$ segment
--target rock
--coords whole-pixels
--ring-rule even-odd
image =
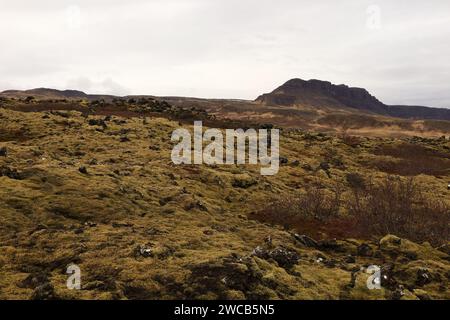
[[[102,119],[89,119],[88,124],[91,126],[102,126],[104,128],[108,127],[107,126],[106,122]]]
[[[165,206],[166,205],[173,200],[173,197],[172,196],[169,196],[159,199],[159,203],[161,206]]]
[[[419,268],[421,269],[417,270],[417,277],[416,284],[421,287],[428,284],[432,282],[432,276],[428,269]]]
[[[209,262],[188,266],[191,272],[187,280],[187,291],[185,291],[189,299],[198,299],[207,295],[216,299],[229,299],[231,293],[235,296],[237,295],[246,299],[267,299],[270,297],[261,285],[263,280],[263,273],[258,267],[253,258],[249,257],[242,258],[235,256],[231,256],[217,260],[207,261]]]
[[[267,252],[263,247],[259,246],[258,246],[253,250],[251,255],[253,255],[261,258],[265,258],[267,256]]]
[[[344,262],[347,263],[351,264],[356,262],[356,261],[355,257],[351,255],[347,255],[344,259]]]
[[[29,275],[17,285],[21,288],[25,288],[34,289],[41,285],[42,285],[48,282],[48,276],[46,273],[40,272],[42,273],[34,273]]]
[[[143,257],[144,258],[152,258],[165,259],[174,254],[175,250],[172,248],[167,246],[159,245],[152,243],[148,243],[143,245],[139,245],[135,250],[135,258]]]
[[[47,273],[44,272],[32,273],[17,285],[22,288],[34,289],[31,299],[36,300],[47,300],[56,299],[53,287],[49,281]]]
[[[357,251],[357,255],[367,257],[369,257],[373,255],[373,251],[371,247],[367,244],[364,243],[359,246],[358,245]]]
[[[161,148],[159,146],[155,145],[151,145],[150,147],[149,145],[149,149],[155,151],[159,151]]]
[[[84,166],[80,166],[82,167],[78,167],[80,168],[78,169],[80,173],[84,174],[88,174],[87,168]]]
[[[340,243],[335,239],[324,239],[326,240],[321,240],[318,244],[319,248],[323,250],[327,251],[344,252],[345,250],[342,245],[342,243]]]
[[[321,162],[318,168],[319,171],[320,169],[324,171],[328,177],[329,178],[331,177],[330,170],[329,172],[330,168],[330,164],[327,162]]]
[[[34,291],[32,296],[32,300],[51,300],[56,299],[54,291],[54,287],[48,282],[37,287]]]
[[[319,169],[321,169],[325,171],[328,171],[330,168],[330,166],[328,162],[321,162],[319,166]]]
[[[212,230],[205,230],[204,229],[203,234],[210,236],[214,234],[214,231]]]
[[[404,291],[404,287],[401,285],[400,285],[392,292],[391,297],[392,300],[399,300],[405,295]]]
[[[294,238],[303,245],[307,247],[317,248],[318,246],[318,242],[313,239],[305,235],[302,235],[294,234]]]
[[[118,228],[133,227],[133,224],[129,223],[119,223],[113,222],[112,225],[113,228]]]
[[[421,300],[430,300],[432,299],[428,293],[424,290],[420,289],[414,289],[413,292],[414,295],[416,296]]]
[[[361,174],[357,173],[348,173],[346,176],[346,180],[349,186],[353,189],[360,190],[365,188],[366,186],[366,182],[364,178]]]
[[[390,264],[386,264],[382,266],[381,267],[381,283],[382,287],[386,288],[392,291],[396,289],[398,284],[396,279],[394,277],[394,265]]]
[[[80,234],[84,233],[84,228],[81,227],[79,228],[74,229],[74,234]]]
[[[300,165],[300,161],[299,160],[295,160],[290,164],[293,166],[299,166]]]
[[[201,211],[207,212],[208,210],[206,206],[199,200],[195,200],[188,202],[184,207],[184,208],[186,211],[190,211],[194,209],[198,209]]]
[[[97,225],[96,223],[89,221],[88,221],[83,224],[87,227],[96,227]]]
[[[145,258],[152,257],[153,255],[152,249],[153,245],[154,244],[148,244],[146,245],[141,245],[137,247],[135,251],[136,255],[137,256],[141,256]]]
[[[5,176],[11,179],[18,180],[22,180],[23,178],[22,174],[17,171],[16,169],[12,169],[6,166],[1,166],[0,169],[0,177]]]
[[[6,157],[7,155],[7,149],[6,147],[2,147],[1,149],[0,147],[0,156]]]
[[[152,228],[149,228],[146,232],[147,235],[154,236],[158,235],[167,234],[167,232],[163,231],[160,230],[154,227],[150,227]]]
[[[296,264],[300,258],[298,254],[294,251],[281,246],[269,251],[269,250],[263,248],[259,246],[253,250],[252,255],[253,255],[266,260],[271,259],[277,262],[279,266],[285,268],[289,268]]]
[[[246,189],[251,187],[252,186],[257,184],[257,181],[254,179],[250,177],[244,177],[240,178],[235,178],[233,182],[232,181],[232,186],[236,188],[241,188]]]

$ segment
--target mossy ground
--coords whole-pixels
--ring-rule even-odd
[[[283,132],[281,139],[281,156],[288,158],[288,164],[282,166],[278,175],[265,177],[260,175],[259,166],[216,166],[174,165],[170,158],[172,146],[170,139],[172,131],[180,127],[178,122],[160,118],[123,118],[113,116],[104,126],[89,125],[89,118],[104,119],[91,116],[87,118],[77,111],[26,113],[0,109],[0,147],[7,147],[7,156],[0,156],[0,167],[18,171],[19,179],[5,175],[0,177],[0,299],[54,298],[67,299],[172,299],[176,298],[277,299],[333,299],[450,298],[449,290],[450,264],[448,254],[426,245],[413,244],[402,238],[401,243],[383,247],[378,239],[354,240],[339,239],[330,250],[326,245],[311,249],[299,243],[288,230],[251,219],[252,214],[272,201],[301,189],[310,181],[319,180],[330,187],[335,181],[344,181],[347,172],[355,172],[376,178],[386,176],[374,163],[383,159],[398,160],[375,152],[376,146],[402,144],[404,140],[363,138],[358,146],[349,146],[338,137],[300,132]],[[355,271],[372,264],[393,266],[390,274],[396,282],[381,290],[368,290],[365,284],[367,273]],[[450,175],[448,171],[438,177],[424,174],[417,175],[417,181],[428,188],[430,195],[449,200],[447,185]],[[298,262],[288,268],[275,259],[264,258],[251,254],[259,246],[268,251],[277,248],[298,254]],[[81,267],[82,290],[67,290],[65,269],[73,262]],[[449,140],[417,141],[448,154],[450,145]],[[322,170],[316,170],[331,153],[340,160],[329,169],[330,177]],[[373,247],[374,255],[359,256],[357,248],[363,243]],[[253,180],[247,189],[236,187],[235,180]],[[41,294],[43,283],[49,283],[53,291],[47,296]],[[430,280],[420,280],[421,269],[428,270]],[[151,253],[146,257],[138,252],[143,246]],[[79,172],[85,166],[87,173]],[[352,272],[356,280],[352,283]]]

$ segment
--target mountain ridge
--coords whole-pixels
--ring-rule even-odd
[[[254,102],[266,105],[281,106],[285,106],[306,105],[316,107],[341,108],[351,108],[376,114],[400,118],[450,120],[450,109],[421,106],[397,105],[387,105],[382,102],[372,95],[364,88],[354,87],[350,87],[344,84],[336,85],[328,81],[316,80],[318,79],[304,80],[296,78],[288,81],[271,92],[259,96]]]
[[[388,105],[383,103],[374,96],[365,88],[351,87],[344,84],[337,85],[330,82],[316,79],[307,80],[303,80],[299,78],[293,78],[269,93],[262,94],[254,100],[254,103],[270,106],[294,107],[299,105],[313,107],[318,109],[323,108],[340,110],[341,109],[354,109],[368,113],[406,119],[443,120],[450,120],[450,109],[421,106],[397,105]],[[120,98],[124,99],[145,97],[158,98],[169,98],[167,97],[158,97],[151,95],[132,95],[122,96],[103,94],[89,94],[82,91],[70,89],[62,90],[47,88],[37,88],[28,90],[7,90],[0,93],[0,97],[25,99],[29,97],[33,97],[40,100],[49,99],[86,100],[92,101],[97,100],[111,101]],[[207,101],[222,100],[232,101],[235,99],[204,99],[189,97],[169,97],[174,99],[189,100],[203,100]]]

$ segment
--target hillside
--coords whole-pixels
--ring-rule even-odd
[[[184,114],[182,109],[146,99],[145,104],[94,105],[48,102],[41,105],[37,102],[15,105],[18,101],[6,101],[0,111],[0,297],[6,299],[368,299],[449,299],[449,220],[450,141],[442,138],[431,139],[419,138],[389,139],[330,135],[294,130],[284,130],[280,139],[282,163],[278,176],[260,176],[259,166],[241,165],[174,165],[171,161],[171,133],[180,126],[192,130],[192,119],[202,117],[213,127],[225,128],[240,124],[207,117],[203,112]],[[82,270],[82,291],[66,289],[66,268],[74,262]],[[382,290],[367,290],[368,265],[380,265],[384,277]],[[403,224],[378,223],[370,198],[394,221],[407,218]],[[363,215],[355,210],[354,201],[357,194],[364,200]],[[244,120],[240,125],[254,126]],[[363,217],[371,217],[369,225]],[[406,197],[402,190],[411,190]]]
[[[330,108],[334,109],[351,108],[372,113],[388,116],[413,119],[423,119],[450,120],[450,109],[435,108],[416,106],[393,106],[385,105],[369,93],[366,89],[349,87],[345,85],[335,85],[330,82],[317,80],[311,80],[307,81],[300,79],[292,79],[287,82],[270,93],[259,96],[255,101],[259,103],[271,106],[295,106],[297,105],[321,108]]]
[[[167,103],[177,109],[184,110],[185,118],[191,119],[189,110],[193,108],[206,113],[220,122],[247,122],[259,124],[269,124],[291,129],[299,129],[315,132],[380,137],[438,137],[450,134],[450,110],[416,106],[388,106],[381,102],[364,89],[350,87],[343,85],[334,85],[329,82],[316,80],[305,81],[300,79],[292,79],[270,93],[262,95],[254,101],[231,99],[206,99],[186,97],[159,97],[148,95],[127,96],[123,97],[107,95],[88,94],[75,90],[34,89],[25,91],[11,90],[0,93],[0,106],[21,111],[72,110],[91,113],[95,108],[95,113],[106,114],[111,111],[117,114],[126,114],[131,111],[125,105],[135,105],[130,108],[136,110],[146,105],[148,100]],[[173,118],[173,112],[162,116]]]

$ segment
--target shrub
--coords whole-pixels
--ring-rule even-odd
[[[294,220],[297,218],[309,218],[323,220],[333,217],[336,217],[339,213],[341,202],[342,189],[338,184],[329,190],[325,189],[324,186],[319,183],[314,183],[306,187],[305,192],[292,196],[287,197],[282,200],[272,204],[260,213],[266,216],[278,216],[282,215],[283,219]]]
[[[390,176],[376,183],[355,173],[351,173],[346,176],[350,189],[344,200],[342,200],[342,185],[337,184],[328,190],[318,183],[313,184],[307,187],[304,192],[294,195],[289,195],[269,205],[262,210],[256,213],[255,218],[261,221],[281,225],[288,229],[292,229],[313,236],[328,236],[346,238],[351,237],[364,238],[381,237],[387,234],[392,234],[418,242],[427,241],[434,245],[439,245],[450,240],[450,206],[443,200],[437,199],[426,194],[422,187],[412,178],[405,179]],[[345,211],[347,215],[340,215],[339,211]]]
[[[380,236],[387,234],[394,234],[415,241],[428,241],[434,244],[442,243],[449,239],[450,207],[442,200],[431,199],[425,195],[424,190],[415,182],[414,178],[410,178],[403,180],[397,177],[388,177],[379,183],[367,185],[365,189],[353,189],[352,195],[347,204],[349,213],[355,217],[357,228],[367,236],[375,235]]]

